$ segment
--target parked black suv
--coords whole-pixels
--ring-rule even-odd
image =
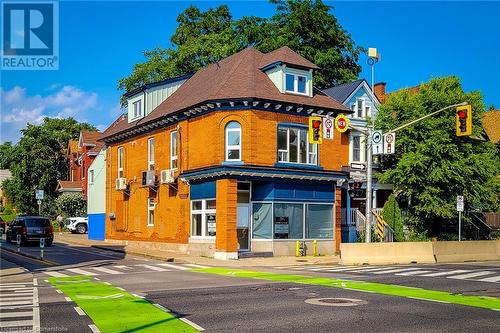
[[[27,242],[40,240],[40,238],[45,238],[45,246],[51,246],[53,241],[53,227],[48,218],[37,216],[19,216],[9,223],[6,234],[6,238],[7,242],[16,241],[18,233],[21,235],[21,244],[25,245]]]

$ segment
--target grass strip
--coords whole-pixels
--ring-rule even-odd
[[[279,274],[267,272],[260,272],[247,270],[224,268],[198,268],[192,270],[197,272],[244,278],[249,278],[272,281],[287,282],[311,285],[315,285],[373,293],[431,301],[449,303],[482,308],[500,311],[500,298],[482,296],[472,296],[456,294],[441,291],[387,284],[340,279],[318,277],[289,274]]]
[[[121,332],[199,332],[191,326],[178,319],[174,315],[165,312],[156,307],[144,299],[130,295],[129,293],[103,282],[96,281],[88,276],[73,276],[69,277],[52,277],[47,280],[55,287],[60,290],[74,301],[92,320],[102,333]]]

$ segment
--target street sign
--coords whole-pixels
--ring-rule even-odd
[[[343,114],[339,114],[335,119],[335,128],[341,133],[347,131],[349,125],[349,121],[347,117]]]
[[[44,196],[44,190],[36,190],[35,195],[35,199],[39,200],[43,200]]]
[[[334,119],[332,118],[327,117],[323,118],[323,138],[325,139],[329,139],[329,140],[333,139],[334,135]]]
[[[395,151],[395,140],[396,136],[394,132],[390,132],[384,135],[383,136],[383,142],[384,146],[383,153],[386,154],[393,154]]]
[[[373,131],[371,139],[372,147],[372,154],[374,155],[378,155],[383,154],[383,136],[382,131],[378,130],[374,130],[376,131]]]
[[[458,195],[457,198],[457,212],[463,212],[464,210],[464,197],[462,195]]]

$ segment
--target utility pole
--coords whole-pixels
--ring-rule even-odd
[[[371,139],[372,134],[372,130],[371,126],[368,126],[366,147],[367,147],[366,155],[367,155],[367,177],[366,200],[366,216],[365,235],[365,239],[366,243],[371,243],[371,236],[372,206],[372,149],[371,145],[372,137]]]

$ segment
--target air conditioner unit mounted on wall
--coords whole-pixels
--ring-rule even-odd
[[[160,176],[160,180],[161,184],[170,184],[175,182],[174,169],[165,169],[167,170],[162,170]]]
[[[152,187],[157,186],[157,178],[154,170],[150,170],[148,171],[144,171],[142,174],[142,185],[144,186],[148,186]]]
[[[122,177],[123,178],[117,178],[116,181],[116,190],[126,190],[127,188],[127,179]]]

